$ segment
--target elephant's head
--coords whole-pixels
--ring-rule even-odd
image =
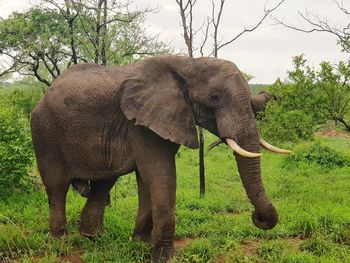
[[[259,145],[260,139],[253,112],[247,83],[238,68],[232,62],[211,58],[202,58],[194,59],[185,57],[164,56],[147,59],[137,65],[132,75],[123,83],[121,107],[127,119],[135,119],[136,124],[146,126],[160,136],[173,142],[192,148],[198,148],[198,141],[196,129],[196,124],[208,130],[226,141],[234,149],[238,168],[242,181],[248,196],[255,209],[252,218],[255,225],[262,229],[271,229],[277,224],[278,216],[275,209],[269,200],[264,189],[261,177]]]

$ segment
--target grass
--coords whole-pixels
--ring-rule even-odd
[[[306,165],[286,165],[287,157],[264,152],[262,159],[263,178],[268,195],[278,210],[280,221],[276,228],[270,231],[256,229],[251,222],[252,207],[247,199],[236,168],[234,157],[224,144],[205,154],[207,187],[205,198],[199,199],[199,188],[197,152],[183,147],[177,155],[177,171],[178,177],[176,223],[176,239],[184,242],[177,251],[172,262],[350,262],[350,166],[326,168],[316,163],[310,163]],[[55,262],[59,261],[84,262],[141,262],[150,251],[150,247],[142,243],[131,241],[130,236],[133,229],[137,206],[137,195],[135,177],[133,174],[120,178],[111,193],[112,205],[106,209],[105,222],[107,233],[93,242],[80,236],[77,229],[80,215],[85,199],[70,191],[67,200],[68,235],[60,239],[52,238],[48,233],[48,206],[45,192],[41,189],[25,193],[16,193],[4,201],[0,201],[0,262]],[[349,138],[317,138],[322,144],[336,150],[346,157],[350,157]],[[215,139],[206,133],[207,145]]]

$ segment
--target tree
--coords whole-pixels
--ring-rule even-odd
[[[50,86],[51,81],[59,75],[61,71],[60,64],[64,63],[65,59],[64,51],[66,46],[60,41],[66,38],[66,31],[61,17],[56,13],[49,10],[44,10],[34,8],[25,13],[13,13],[8,19],[0,21],[0,54],[7,56],[12,62],[13,66],[13,70],[23,75],[30,75],[34,76],[40,81]],[[1,73],[10,73],[11,71]]]
[[[80,33],[73,35],[74,42],[88,60],[102,65],[126,63],[133,60],[134,56],[141,57],[147,55],[152,55],[168,51],[166,45],[158,41],[156,36],[152,37],[145,34],[142,28],[146,14],[154,10],[148,9],[130,11],[131,1],[122,2],[113,0],[108,1],[106,0],[82,0],[76,1],[70,0],[66,0],[64,8],[52,0],[42,0],[58,11],[65,17],[69,27]]]
[[[339,62],[339,64],[334,66],[328,62],[323,62],[320,64],[321,68],[319,72],[316,73],[316,87],[322,99],[322,103],[320,105],[320,110],[323,115],[326,119],[335,121],[336,123],[340,123],[350,133],[350,121],[348,117],[350,113],[350,61],[346,62]]]
[[[148,36],[143,29],[144,20],[147,13],[152,11],[148,9],[129,11],[131,3],[127,2],[101,0],[97,1],[91,0],[67,0],[63,1],[43,0],[43,4],[39,7],[35,7],[24,13],[14,13],[7,19],[0,21],[0,54],[7,56],[9,65],[4,65],[0,76],[15,71],[23,75],[32,75],[42,82],[49,86],[55,78],[59,76],[61,72],[72,64],[84,62],[92,62],[107,65],[123,64],[150,55],[169,52],[167,45],[159,41],[156,36]]]
[[[204,49],[208,41],[210,33],[211,32],[213,48],[209,55],[210,56],[218,57],[218,52],[224,47],[229,45],[238,39],[243,35],[249,32],[252,32],[258,28],[270,14],[286,1],[286,0],[279,1],[275,6],[269,9],[264,8],[264,14],[255,25],[249,28],[245,28],[239,33],[226,41],[219,41],[219,33],[220,23],[224,8],[225,0],[220,0],[220,6],[218,12],[216,12],[216,6],[214,1],[212,1],[212,11],[210,17],[208,14],[204,22],[198,29],[194,28],[193,22],[194,18],[194,8],[198,0],[175,0],[179,8],[183,31],[184,40],[187,48],[187,52],[190,57],[194,57],[195,50],[199,49],[201,56],[204,56]],[[200,197],[204,196],[205,192],[205,176],[204,153],[204,141],[202,128],[199,128],[199,163],[200,185]],[[203,38],[198,48],[194,47],[194,37],[200,32],[202,32]],[[250,74],[246,74],[247,77],[251,78]]]
[[[350,110],[350,62],[340,62],[336,65],[326,62],[322,62],[318,70],[307,65],[307,60],[301,55],[293,58],[294,69],[288,72],[288,81],[283,83],[279,80],[269,88],[275,99],[269,103],[265,113],[264,119],[260,123],[261,132],[265,136],[274,141],[297,141],[301,139],[310,139],[316,129],[330,121],[334,121],[342,126],[348,131],[350,131],[350,122],[349,118]]]
[[[337,65],[333,65],[328,62],[323,62],[320,64],[321,70],[317,71],[309,69],[307,73],[303,77],[309,77],[314,81],[314,85],[318,92],[318,96],[322,98],[317,111],[322,113],[323,117],[328,120],[332,120],[342,125],[350,132],[350,123],[346,119],[350,109],[349,104],[349,65],[349,61],[347,62],[341,62]],[[277,18],[274,19],[278,25],[282,25],[290,29],[306,33],[321,32],[327,33],[336,37],[343,52],[350,54],[350,10],[345,6],[343,1],[333,0],[333,2],[344,17],[344,18],[348,20],[344,25],[338,25],[333,23],[327,18],[313,13],[308,10],[304,12],[298,11],[299,15],[304,22],[306,22],[307,26],[296,26]]]

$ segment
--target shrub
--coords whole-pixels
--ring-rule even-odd
[[[268,104],[265,113],[265,117],[257,123],[259,124],[260,132],[264,138],[268,138],[270,141],[277,142],[279,141],[284,142],[286,141],[291,142],[295,142],[301,140],[305,140],[312,139],[314,134],[315,128],[315,123],[312,117],[301,110],[286,110],[281,104],[273,103]]]
[[[9,106],[3,98],[0,102],[0,183],[1,189],[0,194],[0,198],[3,197],[16,188],[23,186],[23,179],[27,174],[28,167],[32,164],[33,156],[28,121],[24,116],[22,112],[15,108]]]
[[[350,62],[340,62],[336,67],[327,62],[320,63],[321,70],[316,70],[306,64],[306,59],[301,55],[293,58],[294,69],[288,72],[288,79],[285,83],[278,80],[271,86],[267,88],[272,95],[273,100],[269,101],[264,118],[260,121],[261,131],[264,136],[276,141],[293,141],[310,139],[317,127],[331,121],[335,121],[343,126],[350,132],[350,124],[347,119],[350,112]]]
[[[8,95],[8,99],[11,104],[11,106],[23,112],[24,116],[28,118],[29,119],[30,114],[34,108],[37,104],[42,94],[42,93],[39,89],[33,90],[35,89],[29,90],[19,90],[17,89]]]
[[[292,154],[289,155],[285,160],[285,165],[298,165],[302,163],[312,164],[313,163],[321,166],[327,168],[339,167],[343,167],[349,165],[350,161],[341,154],[334,150],[324,145],[317,141],[313,142],[304,144],[295,149]]]

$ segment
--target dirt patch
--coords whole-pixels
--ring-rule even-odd
[[[323,137],[337,137],[350,138],[350,134],[345,132],[341,131],[326,129],[327,130],[318,131],[317,134]]]
[[[174,241],[174,245],[176,250],[180,250],[184,248],[192,243],[197,240],[199,239],[197,238],[183,238],[185,239],[175,240]]]
[[[258,240],[246,240],[241,243],[240,249],[243,255],[251,257],[252,256],[257,256],[258,254],[258,249],[260,241]]]
[[[218,257],[214,259],[213,258],[213,263],[224,263],[229,262],[228,259],[227,261],[225,256],[220,256]]]
[[[61,256],[58,261],[58,262],[63,263],[63,262],[80,263],[85,263],[85,261],[78,255],[70,255],[66,256]]]
[[[286,241],[287,245],[288,248],[293,251],[297,251],[298,250],[300,245],[305,239],[304,239],[300,237],[291,237],[289,238],[285,238],[284,240]]]

